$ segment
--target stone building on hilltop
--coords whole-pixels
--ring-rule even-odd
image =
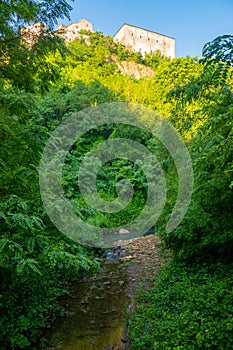
[[[63,24],[59,26],[56,32],[57,32],[57,34],[64,38],[66,42],[69,42],[76,39],[80,37],[80,32],[81,30],[85,30],[93,32],[93,24],[88,21],[84,19],[80,21],[72,23],[71,24],[67,26],[63,25]]]
[[[40,22],[37,22],[33,24],[21,29],[20,32],[21,42],[31,47],[38,42],[39,39],[42,34],[44,35],[48,35],[49,33],[48,29],[45,24],[44,24]]]
[[[167,36],[148,30],[127,24],[123,24],[122,26],[114,36],[113,38],[116,43],[120,43],[124,45],[128,49],[141,53],[144,58],[146,53],[150,53],[160,49],[162,55],[171,59],[175,57],[175,39],[171,37]]]
[[[144,58],[146,53],[156,52],[154,51],[159,50],[164,57],[175,58],[175,39],[171,37],[167,36],[148,30],[124,23],[115,35],[114,34],[113,40],[117,43],[123,44],[128,49],[141,53]],[[85,19],[72,23],[67,26],[63,25],[63,24],[58,27],[55,34],[63,37],[66,42],[69,42],[81,37],[88,38],[88,36],[84,36],[79,33],[83,30],[94,32],[93,24]],[[22,40],[30,46],[36,43],[41,33],[47,35],[50,33],[44,24],[38,22],[25,28],[21,29]]]

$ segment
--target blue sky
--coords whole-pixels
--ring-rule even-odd
[[[149,0],[136,0],[132,1],[122,0],[113,1],[109,0],[100,0],[96,1],[92,0],[77,0],[70,2],[74,8],[71,14],[72,21],[78,21],[84,18],[93,23],[94,29],[102,32],[107,35],[114,35],[123,23],[126,23],[145,28],[166,35],[176,38],[176,56],[179,57],[188,55],[193,56],[197,55],[201,57],[202,48],[205,43],[212,40],[219,35],[228,34],[233,34],[233,0]],[[60,21],[59,23],[69,24],[69,21]]]

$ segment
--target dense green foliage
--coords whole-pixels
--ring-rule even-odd
[[[167,235],[162,225],[158,225],[161,237],[166,248],[170,248],[175,257],[168,267],[160,275],[153,288],[147,292],[143,291],[138,295],[137,305],[132,317],[129,321],[129,332],[133,350],[154,349],[231,349],[233,345],[232,318],[233,311],[232,296],[233,223],[232,212],[233,195],[232,190],[232,157],[233,151],[232,124],[233,116],[232,71],[229,67],[229,58],[232,54],[232,36],[227,46],[224,35],[206,46],[204,52],[208,54],[203,60],[203,71],[198,77],[190,79],[188,83],[177,87],[170,92],[168,97],[173,101],[175,107],[171,115],[171,119],[178,130],[188,140],[189,150],[193,160],[195,187],[190,207],[184,219],[177,229]],[[226,46],[231,49],[226,56],[224,50]]]
[[[193,161],[195,180],[195,187],[191,204],[188,212],[182,223],[175,231],[168,235],[161,234],[168,248],[172,248],[174,252],[185,259],[189,259],[211,255],[232,259],[233,253],[233,232],[232,205],[233,201],[232,188],[232,149],[233,139],[232,130],[233,108],[233,95],[229,79],[229,74],[231,77],[231,71],[221,63],[213,68],[212,61],[197,80],[192,81],[183,88],[182,95],[183,101],[192,105],[192,98],[197,105],[192,113],[201,123],[194,135],[190,144],[189,148]],[[179,86],[176,98],[180,99],[181,92]],[[195,88],[198,83],[198,94]],[[177,90],[171,93],[176,94]],[[220,76],[214,77],[214,74]],[[223,81],[223,75],[226,77]]]
[[[188,267],[181,264],[177,266],[174,264],[164,269],[155,285],[147,293],[143,289],[138,293],[137,304],[133,317],[129,319],[129,331],[132,348],[132,350],[165,350],[174,349],[178,350],[215,349],[232,349],[233,343],[232,330],[233,332],[233,321],[232,317],[233,279],[232,270],[232,265],[214,264],[210,263],[205,266]]]
[[[232,66],[233,58],[233,36],[231,35],[224,35],[218,37],[214,40],[212,42],[206,43],[203,49],[203,52],[204,60],[208,59],[212,59],[216,62],[223,61]]]
[[[16,2],[1,2],[1,11],[8,18],[1,17],[1,57],[9,58],[1,64],[0,119],[1,150],[0,150],[1,175],[0,227],[0,339],[1,339],[1,349],[34,348],[38,349],[38,340],[40,338],[43,327],[45,327],[48,317],[51,319],[56,312],[59,312],[56,300],[61,293],[65,293],[64,286],[67,280],[78,277],[84,271],[92,271],[98,267],[97,261],[93,258],[93,252],[70,241],[56,230],[47,218],[39,194],[38,167],[44,145],[49,136],[50,132],[56,124],[56,119],[47,125],[42,122],[42,115],[37,105],[38,96],[27,91],[37,89],[38,92],[43,92],[43,88],[38,80],[38,73],[44,87],[50,84],[50,78],[43,76],[43,73],[39,67],[46,67],[46,53],[50,51],[48,45],[40,43],[42,51],[38,58],[38,53],[20,45],[12,22],[18,16],[25,15],[25,24],[36,19],[32,16],[41,15],[41,11],[45,14],[45,7],[43,11],[39,8],[33,15],[31,12],[28,19],[24,11],[27,9],[27,2],[18,2],[20,8],[18,8]],[[55,12],[59,10],[61,16],[67,12],[61,11],[66,2],[57,2],[54,5],[48,2],[43,2],[46,7],[48,5],[52,12],[58,5],[61,6]],[[27,61],[29,56],[34,60],[29,62],[29,66],[24,66],[24,59]],[[14,63],[8,54],[14,54]],[[51,15],[54,21],[57,20],[55,14]],[[13,3],[15,3],[16,8],[12,9]],[[49,21],[50,12],[47,12]],[[26,82],[30,81],[30,86]]]
[[[45,126],[41,121],[42,116],[31,95],[12,88],[11,89],[2,90],[1,101],[1,162],[2,166],[1,179],[1,237],[0,241],[1,261],[1,270],[0,274],[1,282],[1,347],[6,348],[22,347],[31,346],[36,341],[41,331],[41,327],[45,325],[44,312],[52,312],[57,310],[53,300],[62,292],[64,283],[74,277],[78,277],[83,270],[90,270],[98,265],[91,257],[91,252],[68,240],[55,229],[47,218],[40,199],[38,175],[37,169],[46,139],[56,120]]]
[[[0,79],[4,78],[4,84],[11,84],[27,91],[35,91],[39,92],[47,90],[52,83],[59,77],[59,69],[55,63],[50,62],[47,58],[49,52],[56,52],[57,49],[63,55],[66,50],[63,40],[53,34],[54,27],[57,23],[58,19],[66,17],[69,18],[69,12],[72,8],[66,0],[46,1],[21,0],[15,1],[9,0],[5,0],[0,2],[0,58],[1,62],[0,67]],[[29,43],[28,45],[27,35],[21,29],[36,22],[46,25],[39,32],[30,33],[30,40],[34,43],[32,47]]]
[[[145,294],[141,292],[138,302],[138,306],[128,322],[133,349],[232,349],[232,258],[233,254],[232,207],[232,135],[233,101],[231,58],[232,36],[225,36],[205,46],[205,60],[189,57],[170,60],[163,57],[157,52],[142,57],[113,42],[112,38],[98,32],[92,33],[83,32],[83,37],[66,45],[50,32],[42,34],[31,48],[21,41],[19,28],[37,21],[43,21],[51,31],[58,17],[68,16],[69,6],[66,1],[3,1],[0,5],[2,16],[0,22],[0,55],[2,59],[0,67],[0,133],[1,139],[0,162],[1,166],[0,239],[0,327],[1,349],[39,348],[38,342],[43,328],[59,310],[55,299],[64,292],[65,282],[97,268],[98,262],[93,257],[93,251],[70,240],[56,230],[48,218],[42,205],[39,190],[38,167],[45,144],[52,132],[63,120],[86,107],[95,106],[104,102],[125,101],[145,106],[169,118],[182,136],[188,147],[193,161],[195,185],[192,201],[186,216],[178,228],[169,234],[165,233],[165,227],[176,198],[178,181],[174,163],[167,150],[149,133],[144,133],[137,129],[110,125],[91,131],[73,145],[66,159],[64,170],[63,183],[67,196],[80,216],[94,225],[105,227],[122,225],[138,215],[146,199],[146,180],[140,168],[122,158],[106,163],[98,174],[97,187],[102,197],[110,201],[116,198],[116,184],[123,179],[130,179],[134,185],[135,195],[130,206],[120,216],[104,215],[93,210],[84,203],[77,188],[77,166],[90,149],[104,140],[120,137],[129,137],[140,142],[156,154],[165,173],[167,184],[167,203],[156,227],[165,247],[170,249],[175,257],[177,266],[172,265],[165,270],[153,288]],[[137,80],[132,74],[124,75],[120,73],[118,65],[122,60],[154,68],[154,77],[143,77]]]

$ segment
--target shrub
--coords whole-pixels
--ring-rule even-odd
[[[209,264],[204,267],[185,267],[185,265],[177,265],[173,262],[170,266],[165,268],[160,275],[158,281],[148,292],[142,291],[138,293],[137,300],[137,305],[132,316],[128,320],[130,339],[132,346],[132,350],[183,349],[188,349],[192,350],[201,349],[233,349],[233,320],[232,316],[233,310],[233,273],[230,266],[226,266],[220,263],[216,264]]]

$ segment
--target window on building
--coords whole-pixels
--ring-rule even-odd
[[[150,38],[148,38],[148,41],[150,41]]]
[[[77,30],[78,29],[78,25],[76,25]]]
[[[131,36],[133,36],[133,33],[131,33]]]
[[[157,38],[157,44],[159,42]]]
[[[141,34],[140,36],[140,40],[142,38]]]

